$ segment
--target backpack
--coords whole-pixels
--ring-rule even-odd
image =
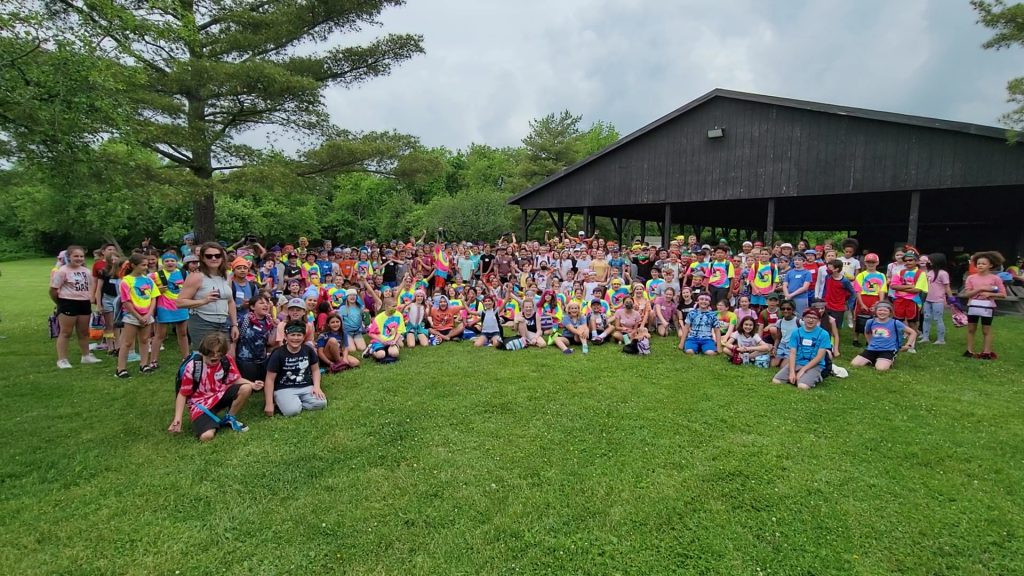
[[[176,373],[175,384],[175,392],[179,394],[182,383],[184,374],[187,367],[188,363],[194,360],[192,376],[193,382],[198,383],[202,379],[203,361],[202,356],[197,350],[189,353],[180,365]],[[220,365],[222,373],[222,383],[225,383],[231,368],[230,362],[226,356],[220,358]]]

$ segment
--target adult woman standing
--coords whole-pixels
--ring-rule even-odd
[[[206,335],[217,332],[229,335],[231,343],[238,339],[237,310],[227,275],[226,254],[223,247],[214,242],[205,242],[198,251],[200,259],[198,272],[187,276],[178,298],[178,307],[192,310],[188,323],[188,331],[191,337],[191,347],[195,351]]]
[[[91,314],[93,294],[91,270],[84,266],[85,252],[81,246],[70,246],[67,250],[68,263],[61,266],[51,277],[49,295],[57,306],[58,319],[60,330],[57,340],[57,365],[61,370],[73,367],[68,359],[68,346],[72,332],[77,331],[82,364],[91,364],[101,362],[89,350],[89,319]]]

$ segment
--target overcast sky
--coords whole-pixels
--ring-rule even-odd
[[[1009,78],[1024,74],[1022,50],[985,51],[980,46],[991,34],[978,24],[967,0],[823,0],[767,2],[756,0],[410,0],[406,6],[385,12],[381,26],[363,32],[372,35],[389,32],[423,34],[426,53],[396,68],[391,75],[352,89],[331,89],[324,96],[335,123],[352,130],[396,130],[418,136],[425,145],[463,148],[473,142],[497,146],[517,145],[528,130],[528,120],[565,109],[584,116],[584,127],[599,119],[612,123],[623,136],[716,87],[990,125],[1007,109],[1005,86]]]

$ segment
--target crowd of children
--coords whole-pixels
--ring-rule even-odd
[[[492,243],[401,241],[352,247],[311,246],[307,240],[267,249],[249,237],[231,246],[210,242],[197,245],[187,236],[183,246],[158,252],[147,244],[122,257],[115,245],[102,246],[90,271],[84,247],[69,246],[51,276],[51,297],[56,304],[58,368],[71,368],[67,348],[76,330],[84,364],[101,362],[89,349],[89,326],[103,326],[99,348],[117,357],[116,377],[129,378],[127,363],[138,359],[141,375],[157,371],[164,340],[173,331],[181,351],[178,398],[170,430],[180,430],[183,408],[189,405],[196,437],[209,441],[219,427],[246,428],[233,417],[253,391],[263,391],[266,414],[292,415],[326,406],[319,375],[358,367],[361,359],[387,363],[399,360],[401,349],[472,341],[475,347],[509,351],[550,346],[567,355],[611,342],[630,354],[649,355],[653,336],[673,338],[686,355],[725,356],[731,363],[778,369],[771,381],[808,389],[838,369],[843,329],[851,331],[856,352],[849,365],[889,370],[899,351],[913,353],[918,342],[945,343],[944,315],[948,305],[959,311],[942,255],[924,256],[908,245],[883,270],[877,253],[862,253],[855,239],[845,239],[839,246],[748,242],[735,251],[723,241],[712,247],[681,235],[663,248],[636,242],[627,248],[594,236],[561,234],[539,241],[519,241],[511,233]],[[968,333],[966,356],[991,360],[994,301],[1006,296],[999,253],[982,251],[971,257],[972,270],[963,287]],[[980,352],[974,346],[978,325],[984,334]]]

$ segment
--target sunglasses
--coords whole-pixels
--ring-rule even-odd
[[[219,253],[207,253],[203,255],[204,258],[210,260],[219,259],[223,258],[223,255]]]
[[[795,309],[792,307],[781,307],[781,310],[786,311],[790,311]]]

